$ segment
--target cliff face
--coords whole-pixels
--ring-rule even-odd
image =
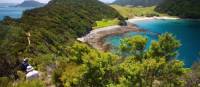
[[[158,12],[167,13],[170,15],[174,16],[178,16],[184,18],[200,18],[200,0],[165,0],[164,2],[159,5],[156,9]]]
[[[117,0],[112,4],[126,5],[139,6],[146,6],[144,7],[148,6],[152,6],[160,4],[163,0]]]

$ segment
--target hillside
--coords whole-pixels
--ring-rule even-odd
[[[156,16],[166,16],[166,14],[162,14],[158,12],[155,11],[156,6],[146,7],[129,7],[118,5],[111,5],[111,7],[112,7],[118,11],[121,15],[127,18],[132,18],[138,16],[136,17],[140,16],[144,17],[143,16],[149,17]]]
[[[200,1],[198,0],[166,0],[155,9],[159,12],[166,13],[168,13],[170,15],[177,16],[185,18],[200,18]]]
[[[26,1],[25,1],[20,4],[16,5],[16,7],[41,7],[45,5],[46,4],[41,3],[37,1],[32,0],[28,0]]]
[[[158,39],[149,44],[148,45],[149,38],[142,35],[137,35],[130,37],[121,40],[119,48],[116,48],[116,53],[105,52],[97,50],[86,44],[76,41],[77,37],[85,35],[91,30],[92,26],[103,26],[108,23],[116,22],[120,22],[124,23],[123,17],[113,8],[96,0],[53,0],[45,6],[40,8],[25,11],[21,19],[13,19],[7,16],[0,23],[0,87],[198,87],[200,75],[199,74],[199,66],[195,66],[194,71],[184,67],[184,63],[177,58],[181,44],[179,40],[177,40],[175,36],[169,33],[165,33],[158,36]],[[31,81],[27,76],[35,71],[30,71],[27,75],[27,71],[22,71],[20,65],[23,58],[28,58],[29,62],[35,70],[39,71],[39,79],[34,73],[34,77]],[[154,6],[140,9],[139,11],[145,10],[145,15],[153,12]],[[132,13],[139,8],[130,8]],[[92,35],[90,40],[95,38]],[[125,28],[126,26],[120,26],[126,29],[130,28]]]
[[[112,4],[125,5],[138,6],[143,6],[147,7],[148,6],[152,6],[157,5],[163,1],[164,0],[117,0]]]
[[[8,65],[5,67],[0,67],[0,76],[9,76],[14,74],[18,65],[23,57],[28,57],[35,58],[46,54],[50,54],[58,56],[67,56],[66,50],[68,45],[74,42],[76,38],[85,34],[89,32],[96,21],[104,19],[115,18],[122,18],[119,13],[112,8],[103,3],[96,0],[53,0],[45,6],[40,8],[25,11],[21,19],[14,20],[10,18],[5,18],[0,27],[1,38],[0,43],[0,58],[1,58],[0,62],[0,66]]]

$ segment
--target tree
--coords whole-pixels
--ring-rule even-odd
[[[117,84],[118,86],[120,85],[124,85],[129,87],[134,86],[141,87],[145,87],[149,86],[152,87],[153,85],[162,86],[168,86],[175,87],[179,86],[179,87],[184,85],[184,81],[180,79],[188,70],[184,67],[184,63],[180,61],[176,60],[175,60],[177,52],[176,51],[180,45],[179,41],[175,39],[175,37],[168,33],[162,34],[164,35],[159,36],[159,40],[153,42],[150,48],[146,48],[147,50],[146,52],[145,49],[147,39],[146,39],[141,36],[134,36],[133,38],[129,39],[122,40],[122,42],[120,46],[120,52],[125,53],[129,55],[121,65],[120,63],[120,69],[123,74],[122,75],[122,81],[118,81],[121,82],[126,82],[124,83]],[[138,50],[138,55],[137,53]]]
[[[126,38],[121,41],[121,44],[119,48],[119,54],[126,57],[127,56],[135,56],[135,58],[139,59],[137,60],[142,60],[143,56],[145,51],[144,51],[146,47],[147,42],[147,38],[143,38],[145,37],[138,35],[130,38]]]
[[[180,46],[181,46],[180,41],[176,40],[176,39],[173,35],[169,33],[165,33],[165,34],[160,35],[158,41],[153,41],[148,51],[147,56],[148,57],[152,57],[156,58],[165,57],[167,61],[174,59],[175,59],[178,53],[178,51],[177,51]]]

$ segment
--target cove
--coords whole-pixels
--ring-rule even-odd
[[[132,32],[125,33],[120,35],[116,35],[108,36],[104,38],[106,44],[109,44],[114,48],[118,47],[120,44],[120,40],[124,38],[133,36],[138,34],[148,38],[149,40],[147,46],[147,48],[150,44],[152,40],[156,40],[158,39],[158,35],[157,34],[161,34],[167,32],[172,33],[180,41],[182,45],[178,51],[179,51],[179,56],[178,54],[177,59],[182,61],[185,63],[185,67],[191,67],[193,63],[199,61],[200,57],[200,21],[198,20],[180,19],[153,19],[151,20],[144,20],[134,21],[130,22],[132,23],[139,27],[138,28],[147,30],[149,32],[158,33],[156,34],[142,33]]]

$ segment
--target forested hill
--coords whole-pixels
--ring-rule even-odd
[[[67,55],[68,54],[64,52],[67,45],[75,41],[76,37],[81,36],[85,34],[90,31],[93,24],[98,20],[110,18],[122,18],[119,13],[112,8],[101,2],[97,0],[51,0],[47,5],[43,7],[30,10],[24,12],[21,19],[14,20],[8,17],[5,18],[2,22],[0,26],[0,32],[1,36],[0,45],[0,66],[6,66],[0,68],[0,76],[10,76],[10,74],[14,73],[15,69],[19,62],[19,60],[25,57],[33,57],[38,56],[44,54]]]
[[[200,18],[200,0],[165,0],[163,3],[158,6],[156,10],[160,12],[167,13],[170,15],[177,16],[185,18]]]
[[[163,0],[116,0],[113,4],[123,5],[127,5],[138,6],[146,6],[144,7],[148,6],[152,6],[160,4]]]

